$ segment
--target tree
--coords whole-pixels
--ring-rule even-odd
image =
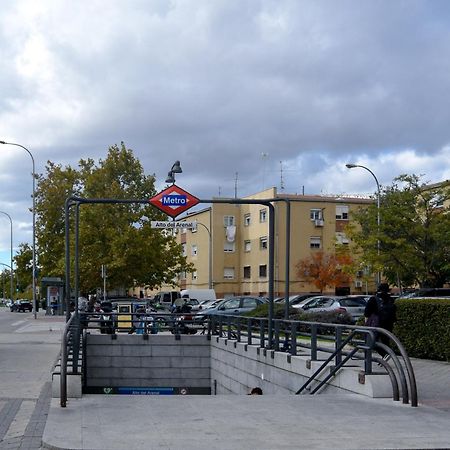
[[[372,207],[356,212],[353,217],[359,226],[348,230],[352,239],[360,248],[366,261],[382,271],[385,278],[392,284],[409,286],[413,285],[439,287],[450,280],[450,211],[448,206],[450,197],[449,187],[444,184],[427,185],[420,182],[420,177],[415,175],[401,175],[395,179],[392,185],[383,189],[380,202],[380,226],[378,231],[376,223],[376,208]],[[376,253],[378,240],[380,244],[380,254]]]
[[[180,271],[192,271],[191,267],[182,255],[181,246],[177,244],[173,236],[150,227],[150,220],[165,220],[166,216],[148,204],[128,203],[126,204],[84,204],[80,205],[79,257],[80,289],[84,292],[89,292],[102,285],[100,269],[103,264],[107,267],[107,288],[129,287],[135,284],[157,287],[164,283],[171,283]],[[62,168],[51,163],[47,165],[47,176],[39,177],[37,204],[39,230],[37,234],[39,245],[39,257],[43,274],[55,276],[64,276],[64,235],[64,202],[67,197],[74,195],[84,198],[130,199],[143,200],[155,196],[154,176],[146,176],[140,163],[134,156],[132,150],[126,148],[123,141],[120,146],[115,145],[110,147],[106,158],[97,163],[91,159],[80,160],[78,171],[68,167]],[[70,226],[73,244],[73,219]]]
[[[302,259],[296,264],[297,272],[297,276],[304,279],[318,288],[322,292],[327,286],[332,287],[346,285],[351,281],[353,268],[353,260],[348,251],[342,249],[334,254],[321,251],[314,252],[308,257]]]
[[[14,258],[14,267],[16,287],[19,292],[23,293],[28,291],[26,297],[32,299],[32,271],[33,267],[32,260],[32,250],[31,246],[27,243],[21,243],[17,252]]]

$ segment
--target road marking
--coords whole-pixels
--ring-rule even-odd
[[[17,326],[22,324],[26,322],[25,320],[21,320],[17,321],[11,324],[11,326]]]
[[[4,440],[20,437],[24,435],[26,427],[27,427],[36,404],[36,400],[23,400],[18,412],[8,428],[8,430],[3,439]]]

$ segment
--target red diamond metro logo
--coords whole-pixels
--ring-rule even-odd
[[[198,204],[200,200],[174,184],[168,188],[162,191],[148,201],[154,206],[173,218],[186,211],[192,207]]]

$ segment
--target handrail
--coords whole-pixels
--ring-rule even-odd
[[[329,348],[317,346],[318,329],[322,328],[335,329],[335,336],[336,348],[340,348],[339,335],[342,331],[369,334],[385,334],[394,343],[398,350],[399,356],[389,347],[379,342],[373,337],[373,346],[369,349],[365,349],[365,356],[356,358],[365,361],[365,370],[366,374],[372,373],[372,360],[386,369],[391,381],[394,401],[399,399],[399,389],[396,372],[400,381],[403,403],[410,403],[414,408],[418,405],[416,380],[411,362],[400,340],[393,333],[381,328],[350,325],[275,319],[274,331],[275,335],[272,341],[275,350],[279,350],[280,334],[284,333],[284,351],[288,351],[292,355],[297,355],[297,347],[308,348],[311,352],[311,360],[317,360],[317,351],[332,352],[336,360],[336,366],[340,366],[341,355],[348,355],[348,352],[344,351],[342,346],[340,352]],[[231,318],[240,321],[231,324],[239,329],[237,333],[239,337],[247,330],[247,338],[250,343],[259,334],[259,347],[265,347],[268,342],[265,323],[269,319],[265,318],[240,316],[224,316],[211,317],[212,325],[217,321],[220,335],[223,331],[223,324]],[[381,358],[372,358],[373,347],[383,349],[391,358],[394,365],[395,371]],[[297,336],[311,338],[309,343],[298,341]],[[310,333],[298,332],[299,327],[310,328]],[[215,326],[208,326],[208,333],[213,333]],[[226,333],[230,336],[230,325]],[[250,335],[253,331],[257,332],[256,336]],[[404,363],[400,362],[399,355]],[[247,324],[242,323],[247,320]],[[239,330],[242,325],[243,330]],[[403,363],[406,369],[406,374],[404,368]]]
[[[73,313],[69,320],[67,321],[64,329],[62,335],[61,348],[60,371],[60,407],[66,407],[67,399],[67,372],[68,350],[68,341],[71,327],[73,322],[75,322],[76,313]]]

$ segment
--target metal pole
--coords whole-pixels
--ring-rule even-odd
[[[11,266],[10,275],[10,288],[11,302],[13,299],[14,290],[13,285],[13,223],[10,215],[4,211],[0,211],[0,213],[1,213],[7,216],[10,222],[10,268]]]
[[[268,335],[268,348],[272,348],[273,344],[273,327],[274,305],[274,253],[275,247],[274,243],[275,239],[275,210],[273,204],[269,203],[268,205],[269,213],[269,287],[269,294]]]
[[[65,202],[65,267],[65,287],[66,309],[66,322],[68,322],[70,318],[69,306],[70,302],[70,237],[69,214],[69,209],[71,205],[71,199],[67,198]]]
[[[23,149],[28,153],[31,158],[32,162],[32,201],[32,232],[33,236],[32,251],[32,278],[33,300],[33,305],[34,319],[38,318],[37,317],[37,312],[36,289],[36,243],[35,220],[35,161],[33,156],[29,149],[20,144],[1,141],[0,140],[0,144],[12,145],[19,147]]]
[[[359,167],[364,169],[370,173],[373,177],[376,183],[377,189],[377,235],[378,233],[377,240],[377,254],[379,258],[380,252],[380,241],[379,237],[380,227],[380,185],[378,180],[374,172],[367,167],[362,165],[353,164],[350,163],[345,166],[350,169]],[[376,277],[376,282],[377,286],[381,283],[381,272],[377,270]]]
[[[290,232],[291,210],[291,205],[289,199],[284,199],[286,206],[286,228],[285,233],[286,233],[285,264],[285,319],[287,320],[289,317],[289,302],[290,280]]]
[[[209,289],[213,289],[212,276],[212,237],[210,229],[200,222],[197,222],[197,225],[202,225],[207,232],[209,237],[209,245],[208,264],[209,268],[208,277],[208,285]]]
[[[79,286],[79,219],[80,203],[77,201],[75,211],[75,237],[74,244],[75,242],[74,257],[74,292],[75,300],[74,298],[75,308],[75,313],[78,313],[78,308]]]

